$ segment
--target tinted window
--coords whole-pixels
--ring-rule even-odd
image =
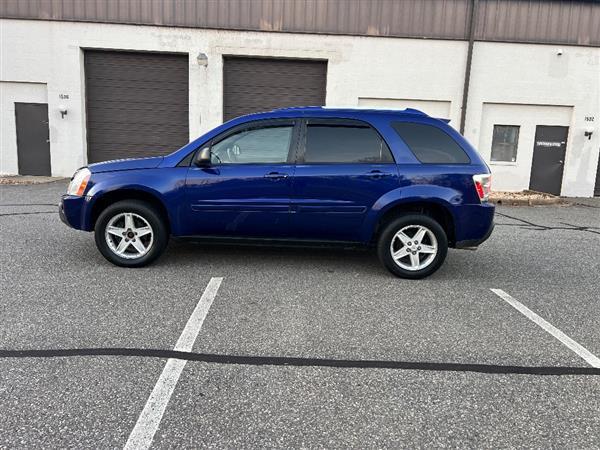
[[[212,145],[211,150],[213,163],[218,164],[271,163],[286,163],[288,156],[293,128],[294,127],[290,125],[241,130]]]
[[[450,164],[465,164],[470,163],[470,159],[461,147],[450,136],[440,129],[431,125],[402,122],[394,122],[392,126],[411,150],[420,162],[425,163]]]
[[[190,166],[192,160],[195,154],[195,151],[192,151],[184,158],[179,162],[177,166],[180,167],[186,167]]]
[[[515,162],[516,160],[520,126],[502,125],[494,125],[493,134],[491,156],[491,161],[496,161]]]
[[[330,124],[325,125],[317,124],[307,124],[306,149],[304,163],[388,163],[394,161],[388,147],[375,130],[367,126],[340,125]]]

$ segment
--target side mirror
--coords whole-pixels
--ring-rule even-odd
[[[197,152],[194,158],[194,165],[198,166],[199,167],[210,167],[211,165],[211,154],[210,147],[206,147]]]

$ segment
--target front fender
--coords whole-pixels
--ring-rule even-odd
[[[421,202],[433,203],[441,206],[448,210],[455,222],[455,208],[464,203],[463,194],[459,191],[453,188],[435,185],[424,184],[401,187],[388,192],[378,199],[368,213],[361,229],[360,238],[362,242],[369,242],[373,235],[378,222],[385,213],[391,209],[400,205]]]
[[[172,227],[177,228],[178,222],[178,210],[177,205],[181,204],[182,197],[185,184],[185,173],[188,168],[173,168],[169,169],[154,169],[134,171],[110,172],[94,174],[91,179],[91,186],[86,194],[88,201],[86,206],[85,223],[87,230],[92,228],[92,211],[95,204],[103,198],[119,191],[136,191],[153,197],[162,204],[168,215],[169,221]]]
[[[162,194],[155,190],[139,183],[126,183],[121,183],[117,184],[107,183],[101,183],[95,186],[85,195],[90,197],[90,204],[93,204],[101,198],[108,194],[118,191],[125,190],[130,190],[141,191],[153,195],[162,201]]]

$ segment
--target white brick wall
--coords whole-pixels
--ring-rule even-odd
[[[0,133],[1,139],[0,143],[1,147],[0,160],[0,174],[16,174],[18,171],[17,148],[16,123],[15,116],[15,102],[34,103],[47,103],[47,86],[42,83],[20,83],[0,81]]]
[[[82,48],[183,52],[189,54],[190,108],[190,140],[222,122],[222,55],[242,55],[328,59],[327,105],[357,105],[360,98],[398,99],[402,101],[421,100],[449,102],[449,117],[458,128],[467,42],[453,41],[229,31],[122,25],[16,20],[1,20],[0,32],[1,52],[0,81],[44,83],[47,87],[53,174],[68,176],[86,162],[85,116]],[[592,196],[600,137],[600,48],[562,46],[563,56],[556,56],[557,46],[477,42],[475,46],[471,87],[465,135],[488,157],[490,151],[485,136],[492,135],[483,116],[484,103],[505,103],[572,107],[563,190],[564,195]],[[11,125],[2,106],[2,135],[0,143],[0,162],[3,170],[15,173],[16,145],[12,144],[14,134],[3,131]],[[505,166],[495,179],[505,189],[521,189],[528,184],[528,167],[511,170]],[[196,57],[200,51],[208,55],[208,67],[197,66]],[[597,128],[592,140],[583,139],[583,130],[591,125]],[[58,111],[59,104],[67,105],[70,113],[62,120]],[[548,109],[540,108],[539,124],[544,125],[543,111]],[[2,104],[14,101],[3,95]],[[69,100],[60,99],[59,94],[68,94]],[[585,122],[586,116],[595,118],[595,122]]]

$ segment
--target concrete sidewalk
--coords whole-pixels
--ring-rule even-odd
[[[41,184],[54,182],[59,181],[65,181],[69,178],[61,177],[35,176],[25,175],[5,175],[0,177],[0,185],[24,185]]]
[[[508,206],[534,206],[557,205],[579,205],[600,208],[600,197],[587,198],[583,197],[562,197],[544,193],[540,193],[532,191],[510,192],[500,192],[490,192],[489,201],[499,205]]]
[[[600,197],[587,198],[583,197],[563,197],[562,199],[570,204],[574,204],[579,205],[591,207],[598,208],[600,209]]]

